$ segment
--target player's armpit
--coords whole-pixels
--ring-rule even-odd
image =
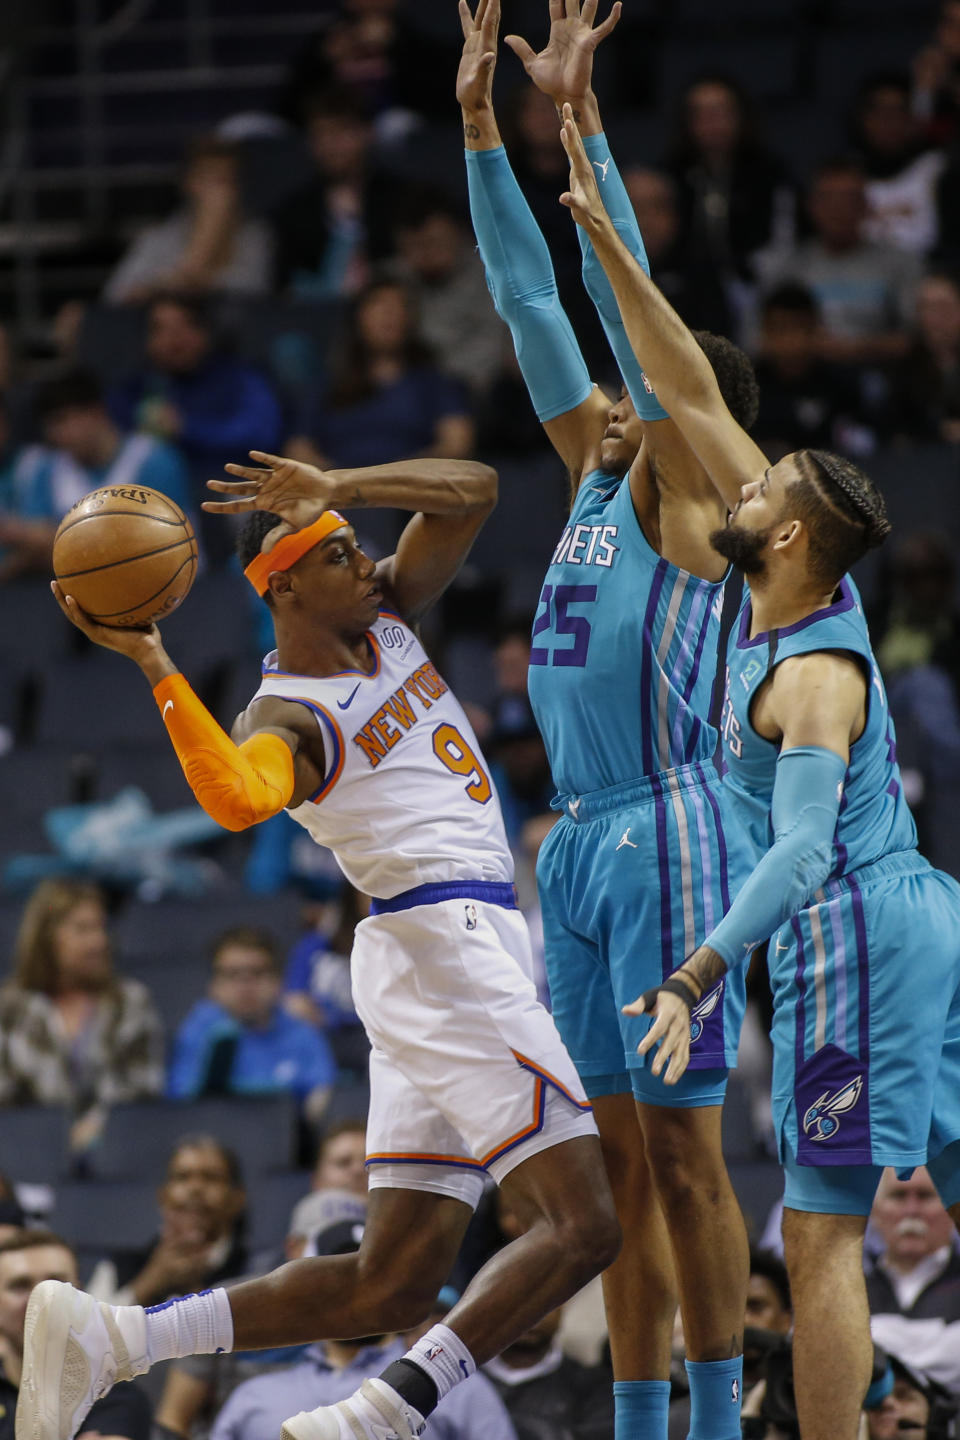
[[[181,674],[166,677],[154,688],[154,696],[185,775],[198,802],[213,819],[230,831],[239,831],[277,814],[292,798],[295,788],[294,754],[290,744],[278,734],[261,730],[238,746],[227,735],[203,705]]]

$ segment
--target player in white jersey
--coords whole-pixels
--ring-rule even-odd
[[[351,882],[375,896],[371,916],[358,926],[353,958],[353,994],[372,1043],[368,1138],[371,1196],[362,1247],[356,1254],[299,1260],[262,1279],[144,1309],[104,1305],[58,1281],[39,1286],[30,1301],[17,1423],[18,1440],[64,1440],[78,1429],[90,1404],[116,1380],[130,1378],[163,1358],[221,1350],[264,1348],[407,1329],[424,1318],[452,1266],[487,1173],[499,1183],[528,1228],[481,1270],[443,1325],[435,1326],[400,1360],[341,1404],[292,1417],[284,1440],[409,1440],[445,1393],[614,1260],[619,1234],[592,1116],[576,1072],[529,978],[529,945],[512,889],[512,865],[496,796],[466,717],[420,646],[415,624],[453,578],[496,497],[496,473],[472,462],[412,461],[360,471],[329,472],[255,453],[266,468],[228,467],[240,482],[210,482],[231,497],[207,508],[230,512],[255,509],[240,540],[246,575],[272,608],[277,641],[256,696],[226,736],[166,655],[156,628],[142,633],[96,626],[54,582],[60,607],[91,640],[133,658],[149,681],[186,775],[203,808],[230,829],[242,829],[285,808],[313,835],[336,851]],[[391,557],[374,566],[334,504],[395,506],[415,512]]]

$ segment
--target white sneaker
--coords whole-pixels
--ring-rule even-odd
[[[414,1440],[421,1435],[425,1424],[423,1417],[411,1406],[404,1403],[390,1385],[378,1379],[364,1380],[358,1391],[348,1399],[331,1406],[300,1413],[287,1420],[281,1429],[281,1440]]]
[[[37,1285],[31,1294],[25,1319],[23,1366],[16,1417],[16,1440],[72,1440],[94,1402],[106,1394],[116,1381],[131,1379],[147,1370],[144,1321],[139,1352],[132,1354],[117,1323],[115,1308],[57,1280],[47,1280]],[[133,1318],[136,1307],[125,1307]]]

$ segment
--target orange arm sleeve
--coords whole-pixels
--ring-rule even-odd
[[[182,769],[199,804],[217,822],[230,831],[243,830],[278,813],[291,799],[295,785],[293,754],[281,736],[260,732],[237,747],[201,702],[183,676],[178,674],[162,679],[153,692]]]

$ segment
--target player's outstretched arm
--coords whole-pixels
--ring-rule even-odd
[[[378,582],[387,588],[402,617],[415,625],[454,578],[497,499],[497,474],[491,467],[474,461],[421,458],[368,467],[324,471],[303,462],[259,452],[250,452],[260,466],[227,465],[234,482],[209,480],[208,487],[229,496],[227,500],[205,501],[202,508],[215,513],[240,513],[257,508],[278,514],[299,529],[315,521],[324,509],[393,508],[416,512],[401,535],[396,554],[381,561],[377,569]]]
[[[479,0],[473,16],[465,0],[459,0],[464,46],[455,89],[462,113],[471,217],[496,309],[511,330],[518,361],[539,419],[576,484],[598,463],[600,443],[607,419],[608,403],[600,391],[593,387],[571,326],[561,306],[549,250],[510,167],[495,120],[492,99],[492,85],[500,12],[499,0]]]
[[[569,106],[565,105],[561,138],[570,162],[570,189],[560,198],[589,238],[611,284],[634,353],[643,357],[643,367],[658,397],[713,480],[726,504],[732,509],[739,500],[741,485],[761,477],[769,465],[766,457],[731,416],[721,396],[713,370],[687,327],[621,241],[600,197],[592,163],[586,153]]]
[[[630,1014],[654,1013],[655,1021],[637,1049],[642,1054],[660,1045],[651,1069],[673,1084],[684,1071],[689,1053],[689,1017],[692,1006],[732,968],[745,963],[755,949],[808,904],[827,879],[833,865],[834,839],[851,744],[863,725],[866,683],[857,663],[842,655],[819,652],[784,660],[775,671],[772,685],[761,704],[763,733],[779,740],[780,752],[770,810],[774,842],[740,890],[729,911],[697,951],[661,986],[647,992],[624,1010]]]
[[[603,23],[595,25],[599,0],[550,0],[550,29],[547,46],[537,54],[522,36],[506,36],[506,44],[514,50],[534,84],[553,101],[559,116],[565,103],[569,104],[594,171],[602,201],[620,238],[648,275],[649,265],[633,207],[604,134],[598,103],[592,87],[593,60],[598,46],[614,31],[622,11],[618,0]],[[646,382],[641,365],[630,344],[613,290],[585,230],[577,227],[583,258],[584,285],[594,304],[638,415],[647,422],[669,418]]]
[[[72,596],[55,580],[50,587],[62,611],[92,642],[134,660],[150,684],[184,774],[202,808],[227,830],[241,830],[272,816],[287,805],[300,803],[321,784],[322,770],[302,747],[300,706],[287,705],[283,714],[266,710],[267,701],[257,702],[257,722],[247,725],[243,744],[236,744],[203,705],[165,651],[156,625],[147,630],[101,626],[87,617]]]

